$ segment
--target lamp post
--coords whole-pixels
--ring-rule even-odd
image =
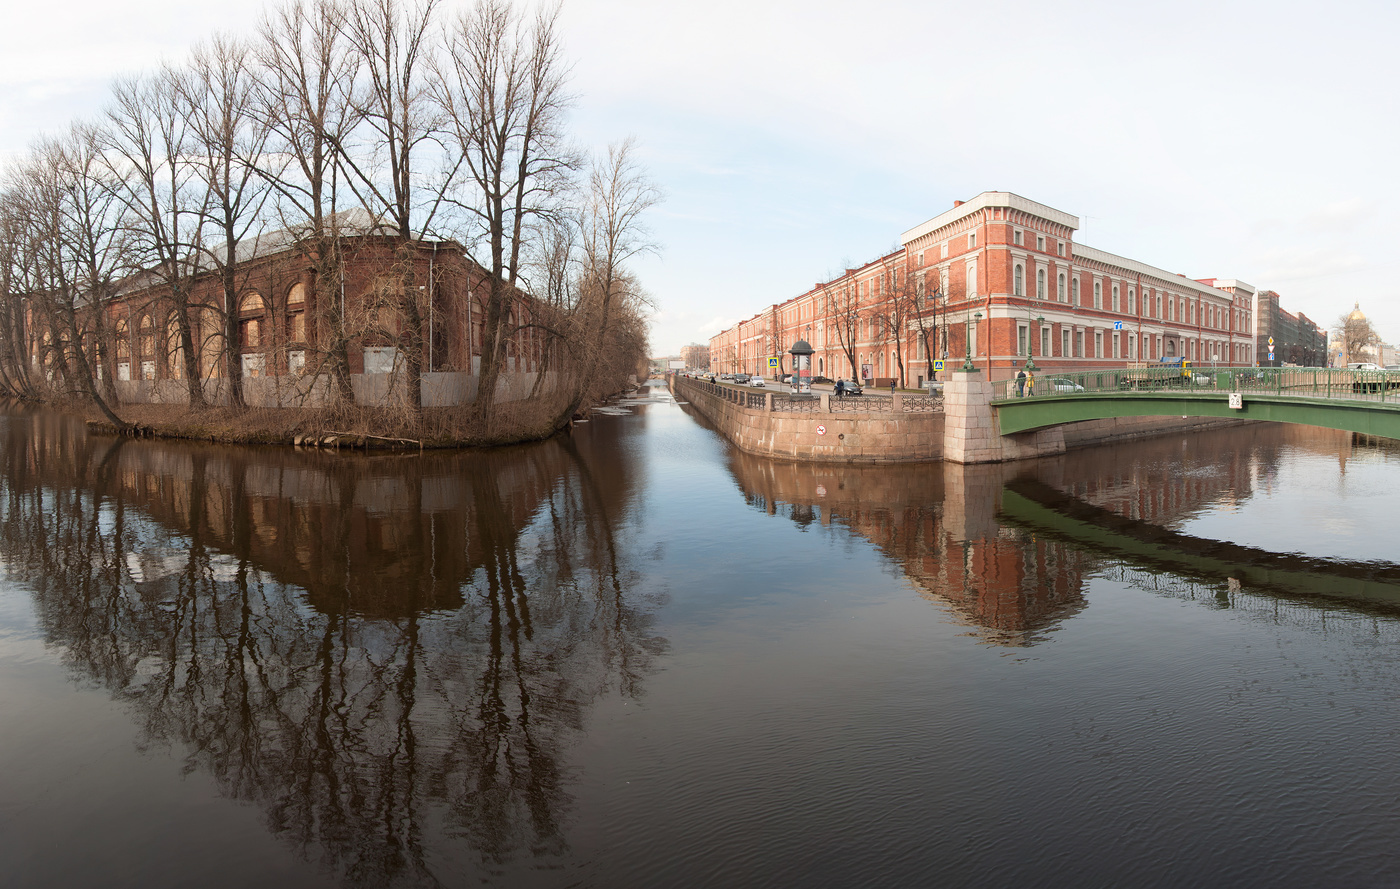
[[[975,330],[975,325],[974,328],[970,329],[965,336],[966,344],[966,355],[965,362],[961,370],[964,372],[975,372],[976,368],[972,361],[972,347],[971,343],[972,335]],[[979,324],[983,314],[979,311],[973,314],[974,325]]]
[[[1033,372],[1037,369],[1033,360],[1033,346],[1034,338],[1038,335],[1044,320],[1043,316],[1039,316],[1035,319],[1036,325],[1033,332],[1028,329],[1027,344],[1027,359],[1026,368],[1027,372]]]

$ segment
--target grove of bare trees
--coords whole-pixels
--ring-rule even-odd
[[[105,115],[36,142],[0,179],[0,394],[27,399],[81,399],[123,424],[115,377],[132,346],[157,343],[170,379],[180,379],[191,412],[213,403],[245,404],[240,322],[247,259],[270,243],[298,252],[316,309],[304,373],[323,377],[335,402],[353,404],[352,349],[389,317],[404,374],[407,409],[421,414],[424,372],[432,369],[433,288],[417,261],[425,246],[460,250],[483,274],[466,314],[480,327],[462,332],[479,360],[473,417],[488,426],[497,414],[499,384],[524,336],[539,367],[532,394],[557,421],[619,388],[645,362],[648,298],[630,269],[631,260],[654,248],[643,219],[660,196],[625,139],[590,158],[569,128],[569,61],[562,52],[558,5],[525,12],[505,0],[483,0],[450,15],[439,0],[292,0],[269,11],[250,35],[214,35],[182,61],[116,80]],[[345,299],[345,222],[354,213],[398,246],[375,276],[374,306],[358,313]],[[121,295],[158,292],[166,320],[146,331],[119,326],[104,308]],[[219,281],[219,299],[195,298],[196,282]]]

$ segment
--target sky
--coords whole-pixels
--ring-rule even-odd
[[[1326,5],[1280,2],[884,2],[852,3],[714,0],[693,4],[599,0],[564,0],[562,26],[576,97],[571,123],[581,146],[597,152],[630,135],[664,198],[647,221],[658,251],[635,262],[635,271],[655,302],[651,352],[666,355],[899,246],[899,234],[984,191],[1011,191],[1080,217],[1076,241],[1195,278],[1233,278],[1280,293],[1283,306],[1328,327],[1358,303],[1386,342],[1400,341],[1397,234],[1384,224],[1385,206],[1400,206],[1400,178],[1394,166],[1400,139],[1400,57],[1391,44],[1400,30],[1400,4],[1342,0]],[[247,0],[55,1],[8,10],[0,42],[0,167],[40,135],[102,112],[114,78],[182,58],[190,46],[216,32],[248,33],[261,7]]]

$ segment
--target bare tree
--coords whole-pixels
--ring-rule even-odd
[[[245,42],[219,36],[195,49],[188,68],[175,81],[180,110],[190,123],[189,162],[206,198],[196,245],[201,253],[201,266],[213,269],[222,283],[222,356],[231,404],[244,405],[243,372],[239,338],[239,249],[256,228],[268,192],[265,178],[257,175],[255,163],[267,164],[263,149],[269,132],[257,119],[256,84],[252,50]],[[194,353],[190,312],[177,313],[186,371],[193,381],[199,376],[199,355]],[[265,311],[276,318],[271,293]]]
[[[361,79],[354,101],[369,150],[359,154],[343,134],[334,137],[338,158],[349,174],[349,186],[393,234],[399,244],[396,253],[397,302],[404,322],[400,340],[403,345],[409,405],[416,412],[422,405],[421,381],[425,348],[424,323],[426,290],[420,293],[416,280],[417,246],[431,229],[455,174],[453,165],[433,170],[432,160],[447,163],[439,141],[442,126],[440,106],[432,100],[425,77],[432,69],[434,19],[441,0],[421,0],[408,7],[395,0],[359,0],[347,9],[342,29],[359,58]]]
[[[8,196],[16,202],[25,225],[24,240],[28,247],[25,260],[35,305],[45,323],[46,354],[41,356],[42,363],[54,369],[67,386],[93,402],[112,423],[123,429],[128,425],[116,414],[98,386],[98,363],[104,351],[99,337],[102,300],[110,294],[117,265],[118,219],[112,214],[113,201],[96,156],[96,144],[90,132],[78,127],[62,140],[44,140],[34,149]]]
[[[850,365],[852,379],[858,376],[855,348],[862,320],[860,303],[856,283],[847,270],[847,275],[823,285],[823,310],[829,330],[835,330],[838,346]]]
[[[176,315],[191,409],[207,403],[194,360],[192,288],[200,269],[199,236],[209,198],[209,182],[201,180],[189,153],[192,147],[190,117],[180,98],[180,72],[167,67],[148,79],[130,78],[116,83],[113,107],[109,110],[103,157],[128,214],[135,261],[133,270],[160,284]]]
[[[362,57],[351,51],[345,33],[344,6],[336,0],[295,0],[272,13],[263,21],[259,51],[264,75],[260,93],[262,125],[269,131],[269,146],[263,157],[282,156],[286,163],[258,162],[258,169],[277,193],[283,229],[294,233],[312,267],[317,318],[317,337],[342,402],[353,403],[348,352],[352,333],[346,322],[342,286],[344,261],[338,213],[338,171],[335,146],[345,142],[357,119],[349,94],[356,81]]]
[[[633,156],[635,148],[631,139],[609,147],[605,156],[595,159],[591,170],[586,203],[580,226],[583,262],[579,303],[575,316],[575,349],[582,357],[574,395],[566,417],[582,404],[603,362],[604,352],[616,324],[640,314],[646,300],[625,268],[627,262],[656,248],[641,217],[662,198],[659,189],[652,184]]]
[[[438,75],[438,98],[466,167],[466,190],[457,200],[469,216],[471,231],[465,241],[478,246],[479,263],[487,272],[478,410],[489,422],[508,339],[513,335],[511,306],[515,299],[528,239],[563,210],[558,199],[578,161],[566,145],[562,118],[571,101],[565,90],[566,73],[557,32],[558,5],[541,9],[528,25],[506,1],[480,0],[474,8],[462,14],[448,31],[446,53]]]
[[[1353,311],[1340,316],[1336,323],[1335,334],[1343,356],[1344,363],[1351,363],[1372,360],[1375,348],[1381,341],[1370,320],[1361,313],[1357,302]]]

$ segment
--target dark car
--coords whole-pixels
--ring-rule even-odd
[[[833,381],[830,379],[823,376],[816,376],[812,378],[811,382],[815,384],[831,384]]]
[[[750,375],[745,373],[734,374],[732,378],[732,382],[740,385],[747,384],[750,378]]]
[[[851,396],[859,396],[863,394],[863,387],[858,383],[854,381],[845,381],[843,388],[844,395]]]

